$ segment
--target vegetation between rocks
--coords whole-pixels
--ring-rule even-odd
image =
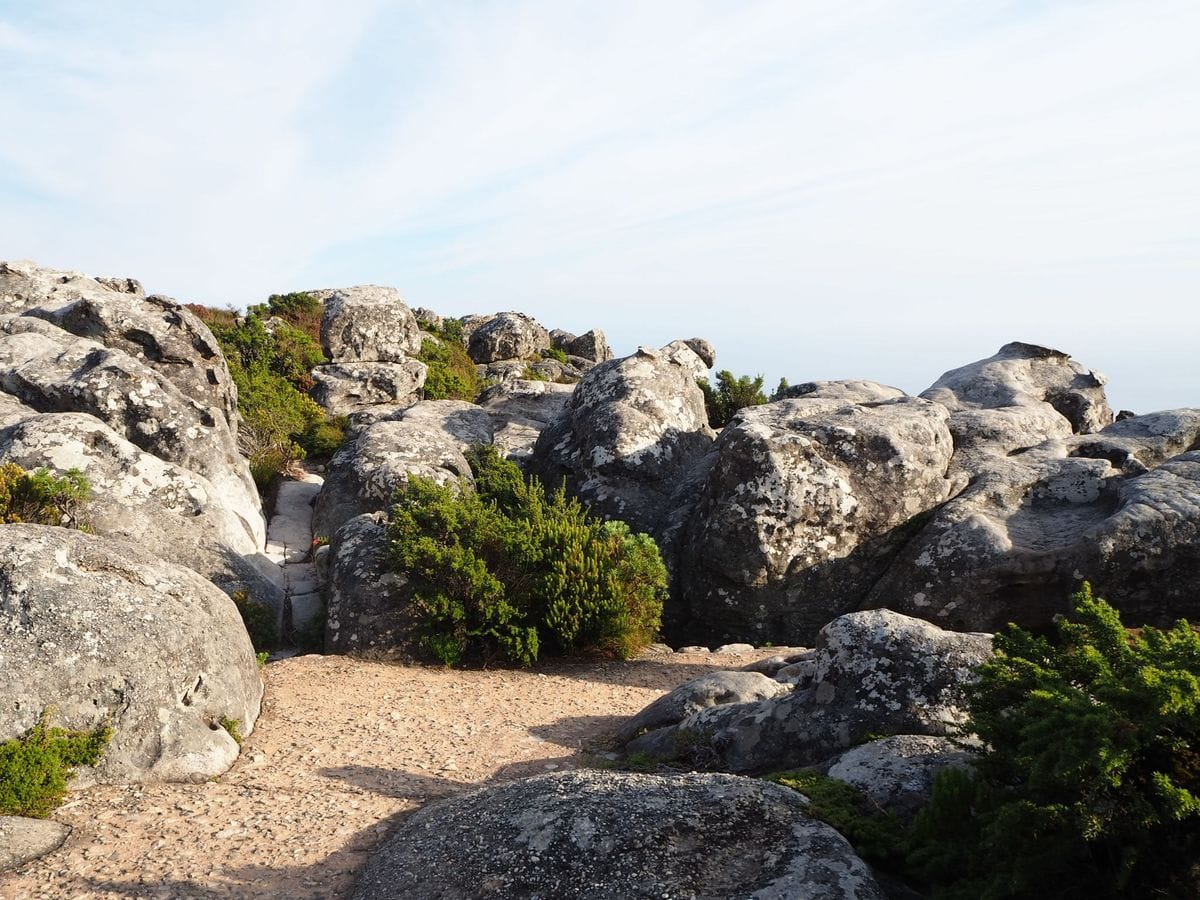
[[[764,376],[735,376],[728,370],[721,370],[716,375],[716,386],[712,385],[707,379],[696,379],[704,395],[705,406],[711,428],[722,428],[727,425],[737,411],[743,408],[767,403],[768,399],[763,392]]]
[[[62,802],[75,767],[98,763],[113,732],[107,724],[90,731],[74,731],[52,726],[50,722],[52,710],[46,709],[37,723],[22,737],[0,742],[0,815],[45,818]]]
[[[526,481],[517,466],[501,458],[493,447],[482,447],[469,455],[477,490],[414,478],[396,494],[389,534],[391,565],[409,578],[415,630],[423,647],[447,665],[500,659],[531,666],[542,653],[609,652],[626,659],[655,639],[659,627],[668,576],[652,537],[632,533],[624,523],[596,520],[562,490],[547,492],[537,479]]]
[[[435,337],[425,339],[416,358],[428,366],[423,392],[424,400],[452,399],[473,402],[483,389],[484,385],[474,363],[469,356],[463,341],[462,323],[455,319],[447,319],[440,328],[430,323],[422,323],[422,327]]]
[[[15,524],[22,523],[63,526],[86,530],[85,508],[91,494],[91,484],[81,470],[72,468],[59,477],[45,467],[30,472],[13,463],[2,463],[0,467],[0,524]]]
[[[232,598],[245,626],[247,633],[256,652],[261,656],[275,647],[278,642],[278,632],[275,612],[270,606],[252,599],[244,589],[233,592]]]

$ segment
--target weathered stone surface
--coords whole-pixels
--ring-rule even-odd
[[[478,404],[491,415],[495,427],[494,444],[510,459],[523,460],[528,458],[541,432],[562,413],[573,391],[574,386],[548,382],[525,380],[513,380],[489,387],[478,397]]]
[[[553,359],[543,359],[528,364],[527,371],[534,377],[557,383],[578,383],[585,370],[578,368],[570,363],[563,363]]]
[[[7,816],[0,816],[0,872],[12,869],[51,853],[62,845],[71,832],[70,826],[49,820]]]
[[[216,408],[228,427],[236,434],[236,390],[219,346],[206,325],[180,303],[160,295],[145,296],[139,283],[132,279],[97,279],[75,272],[68,272],[19,263],[0,263],[0,307],[10,312],[22,312],[42,318],[79,337],[91,339],[106,346],[123,350],[166,376],[185,395],[202,406]]]
[[[472,479],[464,452],[472,447],[492,443],[493,422],[487,412],[472,404],[461,401],[423,401],[363,428],[339,450],[328,466],[325,483],[318,499],[313,522],[314,536],[330,537],[348,520],[363,513],[379,511],[387,507],[394,491],[412,475],[430,478],[441,484],[453,479]]]
[[[354,900],[393,898],[456,900],[486,897],[724,898],[737,897],[777,900],[811,897],[865,900],[884,896],[868,869],[837,831],[805,815],[806,798],[777,784],[725,775],[654,776],[625,773],[580,771],[546,775],[489,787],[427,806],[410,817],[372,858],[355,887]]]
[[[904,391],[890,386],[867,380],[839,380],[835,381],[813,381],[790,386],[783,391],[781,396],[774,399],[796,399],[800,398],[845,400],[858,403],[876,403],[900,399],[907,396]]]
[[[6,427],[28,418],[38,415],[37,411],[23,404],[16,398],[0,390],[0,427]]]
[[[761,673],[750,671],[714,671],[694,678],[656,700],[638,714],[627,720],[615,736],[618,743],[626,743],[641,733],[678,722],[700,709],[727,704],[739,704],[775,698],[790,692],[790,688]]]
[[[1047,439],[1097,431],[1114,421],[1104,393],[1105,377],[1071,360],[1067,353],[1031,344],[1015,342],[1004,345],[995,356],[947,372],[920,396],[942,404],[952,412],[950,425],[958,452],[955,464],[967,476],[972,473],[981,458],[1003,455],[1036,445]]]
[[[1083,578],[1091,581],[1097,593],[1119,607],[1127,624],[1169,625],[1179,616],[1194,617],[1194,573],[1200,565],[1200,452],[1193,450],[1161,459],[1179,449],[1198,447],[1200,410],[1180,410],[1123,420],[1097,433],[1048,442],[1012,457],[995,457],[980,463],[971,484],[956,498],[942,507],[900,554],[866,599],[955,628],[993,630],[1010,621],[1029,627],[1048,627],[1054,615],[1068,611],[1069,597]]]
[[[321,329],[321,344],[326,355],[336,363],[361,362],[385,362],[399,363],[420,350],[422,338],[417,319],[394,288],[370,285],[339,289],[310,291],[312,295],[323,301],[324,307]]]
[[[543,350],[551,349],[550,334],[535,320],[526,314],[515,312],[502,312],[496,314],[483,323],[473,328],[468,339],[467,348],[471,359],[478,363],[486,364],[502,360],[539,358]]]
[[[311,372],[315,383],[312,393],[313,399],[332,416],[350,415],[363,408],[382,404],[409,405],[420,399],[420,391],[425,381],[427,370],[426,364],[409,358],[401,363],[348,363],[318,366]]]
[[[0,461],[16,463],[29,471],[43,466],[58,473],[74,468],[84,472],[93,490],[86,512],[88,524],[97,535],[126,538],[159,557],[189,567],[228,593],[245,589],[252,598],[279,610],[283,594],[270,577],[275,567],[266,559],[239,517],[221,504],[218,492],[207,479],[144,452],[92,416],[79,413],[37,414],[0,430]]]
[[[414,317],[421,326],[439,330],[443,328],[445,324],[445,318],[439,314],[432,310],[424,307],[413,308]]]
[[[56,723],[68,728],[91,729],[108,719],[115,733],[99,766],[81,774],[109,782],[204,779],[225,771],[237,757],[238,746],[220,724],[222,716],[238,721],[243,734],[250,734],[259,714],[262,686],[253,648],[231,598],[190,570],[163,561],[130,543],[55,527],[8,525],[0,528],[0,669],[6,676],[0,695],[0,741],[18,736],[34,725],[45,708],[52,705]]]
[[[575,389],[562,415],[541,433],[530,461],[530,468],[548,484],[559,484],[566,477],[569,490],[603,515],[628,521],[635,530],[653,530],[665,513],[675,484],[710,447],[715,436],[708,423],[702,394],[694,379],[706,370],[700,358],[681,341],[660,350],[642,348],[632,356],[600,364],[587,373]]]
[[[810,396],[740,410],[715,443],[705,475],[689,505],[661,534],[675,573],[675,603],[669,629],[679,640],[746,640],[759,645],[771,642],[807,642],[831,617],[856,608],[903,543],[906,522],[947,499],[951,486],[945,475],[953,453],[945,408],[911,396],[863,403]]]
[[[0,318],[0,388],[37,412],[80,412],[95,416],[138,447],[151,454],[209,479],[222,506],[239,517],[257,545],[261,547],[266,532],[259,499],[245,459],[238,453],[234,434],[213,407],[205,406],[184,395],[166,376],[118,348],[107,348],[97,342],[74,336],[43,320],[27,316]]]
[[[716,350],[712,343],[703,338],[694,337],[683,341],[697,356],[701,361],[705,370],[710,369],[715,365],[716,357]]]
[[[379,512],[357,516],[344,524],[334,535],[330,545],[325,652],[372,658],[391,659],[405,658],[409,652],[411,623],[404,593],[407,578],[389,570],[385,558],[387,536],[386,513]]]
[[[578,336],[571,335],[564,333],[560,341],[555,341],[554,346],[562,350],[569,356],[577,356],[595,363],[603,362],[613,359],[613,353],[602,330],[594,329]]]
[[[627,752],[642,752],[666,759],[684,759],[731,772],[754,772],[814,765],[872,735],[907,734],[948,735],[964,722],[960,691],[991,653],[991,634],[947,632],[926,622],[881,609],[842,615],[820,630],[810,680],[797,686],[791,694],[757,702],[716,706],[690,713],[675,726],[665,726],[636,738],[626,745]]]
[[[878,807],[893,813],[903,820],[911,820],[929,800],[936,777],[947,768],[967,768],[973,755],[950,738],[927,735],[897,735],[866,743],[850,749],[820,767],[826,775],[857,787]]]

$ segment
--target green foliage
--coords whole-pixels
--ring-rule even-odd
[[[330,459],[344,443],[350,420],[345,415],[326,419],[309,425],[297,441],[309,457],[319,459]]]
[[[76,766],[96,765],[112,735],[112,729],[105,724],[92,731],[73,731],[50,726],[51,709],[46,709],[34,727],[22,737],[0,743],[0,815],[45,818],[60,804],[66,793],[66,786]]]
[[[257,666],[261,669],[265,667],[270,655],[269,651],[260,651],[256,653],[256,660]]]
[[[547,375],[535,369],[530,366],[526,366],[522,374],[522,378],[526,380],[548,382],[552,379]]]
[[[0,464],[0,523],[6,524],[23,523],[65,526],[86,529],[84,511],[91,494],[91,484],[79,469],[72,468],[59,477],[44,466],[30,472],[13,463]]]
[[[255,651],[269,651],[277,644],[278,636],[275,612],[267,605],[251,599],[246,590],[240,590],[231,595],[236,607],[241,616]]]
[[[526,482],[515,465],[501,458],[493,447],[482,447],[470,455],[477,490],[414,478],[397,494],[389,532],[391,564],[409,577],[417,632],[425,649],[448,665],[500,657],[529,666],[545,651],[563,655],[592,649],[629,657],[654,639],[661,617],[668,576],[652,538],[632,534],[624,523],[608,523],[591,518],[580,504],[561,490],[548,494],[536,479]]]
[[[542,351],[542,358],[553,360],[565,365],[569,363],[568,357],[566,353],[563,349],[556,347],[552,347]]]
[[[244,738],[240,730],[240,720],[223,715],[218,719],[218,724],[226,731],[239,747],[242,745]]]
[[[416,358],[428,365],[424,390],[424,399],[454,399],[474,401],[484,386],[474,363],[470,358],[462,341],[462,324],[457,320],[449,319],[441,329],[433,331],[437,339],[425,339]]]
[[[789,787],[805,795],[810,801],[807,811],[814,817],[829,824],[850,841],[859,855],[872,864],[886,870],[895,870],[903,864],[907,850],[905,827],[895,815],[884,810],[874,803],[860,790],[852,785],[824,775],[815,770],[807,769],[768,775],[767,780]]]
[[[987,747],[977,758],[976,778],[946,772],[937,783],[933,799],[914,825],[914,864],[943,897],[996,898],[1042,896],[1049,884],[1066,898],[1196,896],[1200,880],[1200,674],[1200,636],[1183,620],[1167,631],[1148,628],[1136,635],[1123,628],[1118,613],[1085,586],[1074,598],[1074,614],[1059,621],[1056,639],[1036,636],[1013,626],[996,636],[996,657],[983,667],[969,698],[972,727]]]
[[[769,398],[771,402],[777,401],[786,398],[790,385],[786,377],[781,377],[776,389],[772,393]]]
[[[696,380],[704,395],[705,404],[710,426],[714,428],[721,428],[727,425],[737,411],[748,406],[761,405],[769,401],[762,391],[764,378],[761,374],[753,378],[746,376],[735,377],[729,370],[720,370],[716,376],[715,388],[705,379]]]

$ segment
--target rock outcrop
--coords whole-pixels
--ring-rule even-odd
[[[326,355],[336,363],[365,362],[401,363],[420,350],[422,339],[420,328],[414,315],[394,288],[368,285],[340,289],[309,291],[325,304],[321,326],[321,344]]]
[[[348,416],[367,408],[383,405],[407,406],[419,401],[427,372],[426,364],[414,359],[408,359],[400,363],[350,362],[318,366],[312,372],[314,383],[312,397],[330,416]]]
[[[386,561],[387,517],[381,512],[358,515],[345,523],[335,533],[330,544],[328,586],[328,608],[325,631],[325,648],[327,652],[377,659],[403,659],[409,654],[412,623],[404,597],[405,577],[391,571]]]
[[[7,682],[0,698],[0,740],[16,737],[33,726],[46,708],[53,707],[55,723],[67,728],[90,729],[108,722],[114,733],[101,762],[84,776],[108,782],[202,780],[224,772],[238,756],[238,745],[222,726],[222,721],[236,721],[243,735],[251,732],[259,713],[262,690],[255,655],[238,612],[229,597],[189,569],[168,563],[129,543],[55,527],[8,524],[0,529],[0,668]]]
[[[576,357],[592,363],[598,363],[610,360],[614,357],[612,350],[603,332],[598,329],[594,329],[577,336],[565,331],[557,330],[550,333],[553,346],[557,349],[561,350],[570,357]]]
[[[549,332],[530,316],[516,312],[502,312],[494,315],[472,329],[467,340],[467,348],[471,359],[477,363],[484,364],[513,359],[527,360],[540,358],[542,351],[552,348]]]
[[[71,833],[71,828],[61,823],[41,819],[7,816],[0,816],[0,872],[15,868],[58,849]]]
[[[948,768],[968,768],[973,755],[950,738],[926,735],[896,735],[853,747],[820,767],[825,775],[859,788],[877,808],[893,813],[902,820],[911,820],[930,799],[937,776]]]
[[[501,383],[488,388],[478,397],[478,404],[491,415],[495,426],[494,443],[510,460],[523,461],[529,457],[542,431],[562,414],[574,389],[572,385],[519,379]]]
[[[868,900],[885,896],[870,871],[836,830],[806,815],[806,798],[773,783],[724,775],[653,776],[624,773],[570,772],[540,776],[490,787],[429,805],[408,818],[370,861],[355,887],[354,900],[393,898],[456,900],[487,897],[756,898],[763,900],[808,897]]]

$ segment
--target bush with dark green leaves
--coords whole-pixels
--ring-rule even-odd
[[[1074,613],[1059,620],[1055,637],[1039,636],[1011,626],[995,637],[996,657],[983,667],[969,698],[971,726],[985,744],[976,761],[975,774],[947,771],[936,784],[933,798],[914,824],[912,863],[940,898],[1123,898],[1200,896],[1200,635],[1183,620],[1167,631],[1147,628],[1138,633],[1123,628],[1118,612],[1085,587],[1074,598]]]
[[[43,467],[30,472],[13,463],[2,463],[0,467],[0,523],[7,524],[22,523],[63,526],[87,529],[85,507],[91,495],[91,486],[85,475],[78,469],[70,469],[60,476]]]
[[[100,760],[112,733],[107,724],[90,731],[71,731],[50,725],[51,710],[45,710],[39,720],[28,733],[18,738],[0,742],[0,815],[45,818],[60,804],[66,793],[67,784],[77,766],[94,765]]]
[[[753,378],[746,376],[735,377],[729,370],[722,370],[717,373],[715,387],[705,379],[696,380],[704,395],[706,410],[710,426],[714,428],[722,428],[727,425],[737,411],[745,407],[764,404],[769,401],[763,391],[764,376],[760,375]]]
[[[427,365],[427,372],[423,392],[424,400],[455,399],[473,402],[485,386],[462,340],[462,325],[458,320],[448,319],[440,329],[430,326],[426,328],[435,338],[425,339],[416,358]]]
[[[469,455],[477,489],[414,478],[397,493],[389,533],[390,564],[409,579],[415,633],[423,648],[448,665],[499,659],[530,666],[542,655],[598,651],[628,658],[656,638],[668,579],[656,544],[648,535],[632,533],[624,523],[597,520],[562,490],[548,493],[536,479],[526,481],[516,466],[500,457],[493,447],[483,447]]]
[[[276,613],[270,606],[251,598],[246,590],[238,590],[233,593],[232,598],[245,626],[247,633],[256,652],[270,651],[276,647],[279,639]]]

